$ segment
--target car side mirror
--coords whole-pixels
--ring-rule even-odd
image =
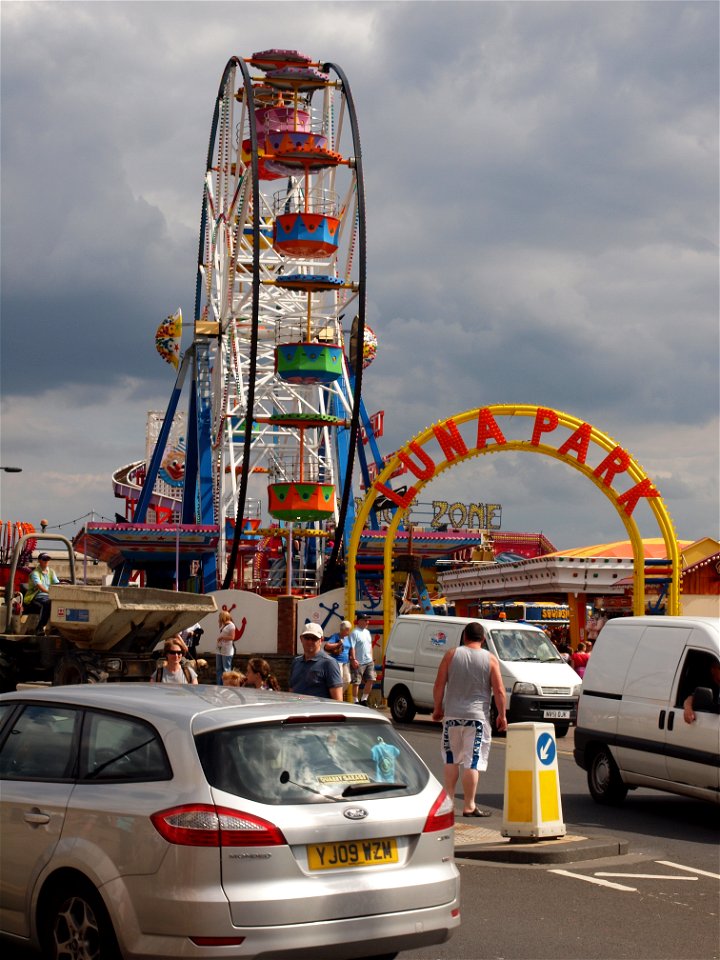
[[[693,710],[698,711],[711,712],[714,708],[714,702],[712,690],[706,687],[697,687],[693,694]]]

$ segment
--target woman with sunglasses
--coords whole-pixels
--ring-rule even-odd
[[[165,663],[160,665],[150,679],[150,683],[198,684],[197,674],[184,660],[187,650],[186,644],[178,635],[165,641],[163,650],[165,658]]]

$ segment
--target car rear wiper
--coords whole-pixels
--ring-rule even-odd
[[[404,789],[402,790],[407,790],[407,784],[396,782],[376,782],[372,783],[362,783],[352,784],[348,786],[342,791],[341,796],[346,797]]]
[[[300,783],[291,779],[288,771],[283,771],[280,775],[280,783],[284,785],[288,783],[291,783],[301,789],[320,797],[329,802],[341,802],[338,797],[321,792],[305,784]]]

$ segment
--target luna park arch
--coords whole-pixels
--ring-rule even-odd
[[[667,606],[667,615],[680,615],[680,553],[672,521],[659,492],[638,462],[609,436],[581,419],[551,408],[525,404],[501,404],[476,408],[454,415],[427,428],[394,453],[369,488],[357,514],[348,546],[346,611],[354,619],[356,600],[356,557],[361,535],[377,497],[385,498],[397,506],[387,532],[384,544],[383,603],[384,639],[388,637],[395,616],[392,587],[392,557],[399,524],[424,486],[446,470],[483,454],[513,451],[540,453],[566,463],[583,474],[609,499],[624,525],[633,550],[633,612],[636,616],[644,614],[645,578],[645,561],[642,536],[632,513],[641,499],[646,499],[664,540],[671,569]],[[528,439],[506,439],[497,419],[515,417],[533,418],[532,433]],[[401,470],[416,478],[402,495],[385,485],[392,475]],[[477,422],[476,446],[469,448],[457,428],[473,420]],[[422,448],[431,441],[439,444],[445,458],[438,462]],[[548,442],[558,428],[568,428],[571,432],[557,447]],[[633,485],[621,492],[612,485],[616,477],[632,480]],[[587,462],[592,447],[603,455],[596,465]]]

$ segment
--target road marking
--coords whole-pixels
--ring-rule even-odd
[[[697,874],[697,875],[706,876],[715,879],[720,879],[720,874],[718,874],[703,870],[694,868],[668,861],[654,861],[660,864]]]
[[[698,876],[681,876],[659,875],[634,873],[596,872],[595,876],[602,877],[614,877],[637,878],[664,880],[669,880],[690,881],[697,880]]]
[[[569,871],[557,869],[547,871],[560,875],[579,879],[602,886],[622,891],[633,892],[637,892],[637,888],[619,884],[589,876],[573,873]]]

